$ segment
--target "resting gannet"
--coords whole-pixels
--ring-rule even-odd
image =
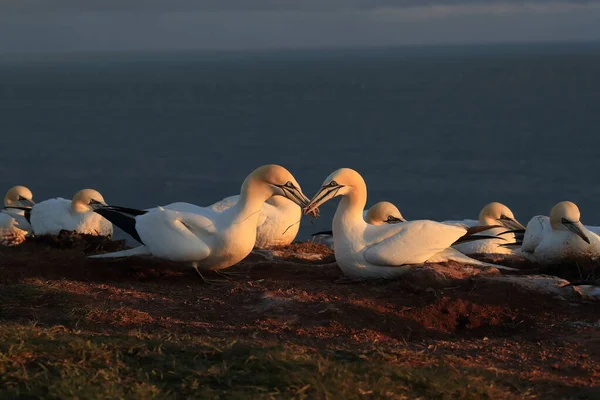
[[[453,247],[464,254],[510,254],[514,252],[505,245],[515,243],[516,239],[515,234],[511,232],[507,232],[507,230],[523,230],[526,228],[515,219],[513,212],[506,205],[496,202],[488,203],[481,211],[477,223],[473,225],[469,223],[465,225],[474,226],[497,226],[479,233],[482,235],[489,236],[496,236],[498,239],[490,239],[475,241],[454,245]],[[452,223],[457,221],[447,221],[443,223]]]
[[[401,222],[406,222],[406,220],[395,205],[386,201],[382,201],[377,203],[367,210],[363,212],[363,217],[368,224],[375,225],[391,224]],[[322,243],[333,249],[334,248],[333,235],[332,231],[323,231],[310,235],[316,238]]]
[[[28,217],[34,234],[39,235],[49,234],[56,235],[63,230],[83,234],[101,236],[112,236],[113,230],[112,224],[107,220],[101,216],[93,212],[95,208],[106,205],[104,199],[100,193],[92,189],[83,189],[76,193],[71,200],[60,198],[49,199],[36,204],[32,207],[30,211],[25,211],[25,216]]]
[[[5,208],[0,212],[0,245],[7,246],[13,246],[22,243],[25,239],[26,235],[31,232],[31,226],[24,216],[26,211],[20,208],[29,208],[34,205],[32,192],[27,188],[23,186],[15,186],[8,190],[4,199],[4,204]]]
[[[579,208],[573,203],[569,201],[564,201],[555,205],[550,212],[550,217],[540,216],[533,217],[527,225],[521,248],[519,253],[534,261],[544,265],[553,264],[571,260],[584,259],[594,260],[600,257],[600,237],[581,223]]]

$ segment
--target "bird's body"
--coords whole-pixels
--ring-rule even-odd
[[[270,197],[262,206],[259,217],[257,221],[257,234],[255,247],[263,249],[275,246],[287,245],[293,242],[298,232],[300,224],[299,224],[302,214],[300,207],[296,204],[288,199],[281,196]],[[231,208],[239,202],[239,195],[235,195],[226,198],[207,207],[215,212],[223,212]]]
[[[23,242],[27,235],[31,233],[31,226],[25,217],[25,210],[11,207],[18,207],[29,208],[34,205],[32,193],[29,189],[23,186],[16,186],[8,190],[4,199],[4,204],[5,208],[0,211],[0,246],[14,246]]]
[[[109,206],[96,210],[108,218],[113,218],[119,213],[128,215],[130,223],[124,224],[116,218],[111,220],[131,235],[137,235],[149,254],[172,261],[191,262],[196,270],[220,270],[231,266],[239,262],[251,252],[256,242],[257,226],[263,204],[273,196],[284,196],[301,206],[308,202],[294,178],[285,168],[275,165],[267,165],[257,169],[247,177],[242,186],[238,201],[220,213],[207,208],[179,204],[179,206],[169,205],[175,208],[185,209],[187,212],[161,207],[137,213],[133,210]],[[132,252],[120,252],[101,256],[105,257],[131,255]],[[137,254],[145,252],[137,250]]]
[[[580,211],[574,203],[566,201],[553,206],[549,217],[543,216],[536,216],[531,219],[527,226],[519,254],[543,265],[547,265],[580,260],[596,260],[600,258],[600,237],[580,222]]]
[[[101,216],[93,212],[94,206],[104,204],[104,200],[100,194],[96,191],[91,189],[85,189],[75,194],[72,200],[61,198],[48,199],[37,204],[31,209],[31,218],[30,220],[33,231],[36,235],[46,235],[44,234],[57,235],[61,230],[83,234],[101,236],[112,236],[113,230],[112,224]]]
[[[382,200],[363,212],[363,218],[368,224],[375,225],[382,225],[402,222],[406,222],[406,220],[402,215],[398,208],[392,203]],[[332,249],[334,248],[333,231],[324,231],[313,234],[313,237],[318,238],[319,241]]]
[[[332,226],[335,245],[335,258],[343,273],[352,278],[364,279],[379,278],[393,278],[403,274],[408,270],[410,265],[422,264],[433,258],[437,262],[451,261],[453,252],[445,251],[468,232],[466,227],[446,224],[427,220],[412,221],[395,224],[373,225],[367,223],[363,217],[363,210],[366,203],[367,191],[363,178],[354,170],[343,168],[332,173],[325,181],[321,189],[314,197],[304,211],[309,212],[330,199],[337,196],[342,197],[335,213]],[[472,265],[489,265],[470,258]],[[461,256],[462,263],[466,256]]]
[[[516,242],[516,237],[514,233],[506,233],[508,229],[525,229],[515,218],[513,213],[508,207],[501,203],[493,202],[485,206],[481,211],[478,220],[465,220],[465,225],[472,227],[477,226],[497,226],[478,233],[481,235],[496,237],[485,240],[472,241],[455,245],[452,247],[467,255],[478,254],[512,254],[514,250],[504,245]],[[443,223],[455,223],[458,221],[447,221]]]

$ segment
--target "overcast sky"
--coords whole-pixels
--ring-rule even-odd
[[[0,0],[0,53],[20,52],[144,50],[234,49],[354,46],[358,47],[419,44],[600,40],[600,0],[579,1],[513,0],[266,0]]]

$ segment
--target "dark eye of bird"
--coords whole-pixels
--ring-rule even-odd
[[[387,219],[389,221],[395,220],[396,218],[391,215],[389,215]]]
[[[22,196],[20,196],[19,195],[18,200],[22,201],[23,200],[27,200]]]
[[[284,186],[285,186],[289,188],[295,188],[295,187],[293,183],[288,181]]]
[[[339,186],[337,182],[335,181],[331,181],[329,185],[330,187],[334,187]]]

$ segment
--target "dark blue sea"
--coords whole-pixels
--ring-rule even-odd
[[[37,201],[56,196],[69,197],[80,188],[90,187],[99,190],[110,204],[144,208],[179,201],[205,205],[238,192],[242,181],[254,168],[267,163],[280,163],[292,172],[311,198],[329,172],[341,167],[353,167],[365,177],[369,191],[368,206],[383,199],[396,203],[407,219],[443,219],[476,218],[481,207],[490,201],[505,202],[525,224],[532,215],[547,214],[555,202],[569,199],[579,204],[584,224],[600,225],[600,44],[547,44],[394,48],[359,50],[237,52],[0,55],[0,192],[17,183],[31,188]],[[311,232],[329,228],[337,200],[323,207],[321,220],[303,219],[299,239],[308,238]]]

